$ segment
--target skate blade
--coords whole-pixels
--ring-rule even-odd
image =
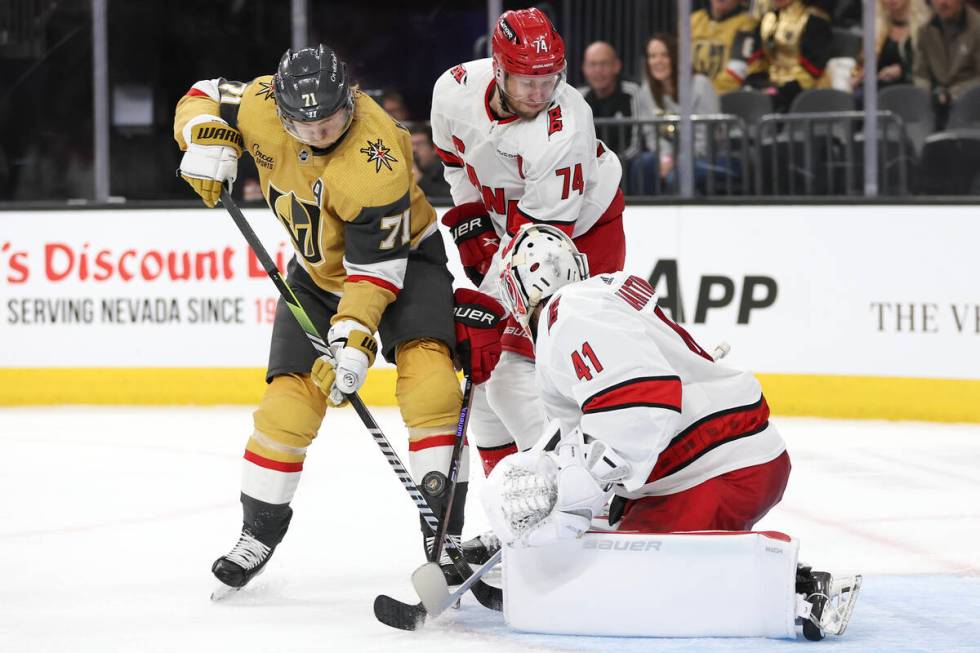
[[[838,637],[844,633],[852,615],[861,587],[863,579],[861,575],[856,576],[832,579],[830,591],[830,599],[825,606],[821,620],[820,627],[824,632]]]
[[[241,588],[232,587],[220,582],[219,581],[213,590],[210,596],[210,601],[215,602],[220,601],[233,594],[239,591]]]

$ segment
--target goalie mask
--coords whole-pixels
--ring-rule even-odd
[[[503,250],[500,263],[499,292],[505,306],[513,317],[530,333],[530,317],[535,307],[565,285],[588,278],[588,263],[585,255],[579,252],[571,238],[555,227],[537,224],[525,224]]]
[[[337,141],[348,130],[353,118],[353,96],[348,77],[346,64],[339,59],[333,50],[321,44],[316,48],[306,48],[295,51],[287,50],[281,59],[274,80],[274,95],[278,114],[285,130],[298,140],[314,147],[325,148]]]

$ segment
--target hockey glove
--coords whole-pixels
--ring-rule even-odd
[[[355,393],[364,383],[369,367],[373,364],[378,348],[377,342],[364,326],[353,320],[341,320],[332,326],[328,333],[328,344],[336,357],[333,362],[326,354],[316,360],[311,371],[311,378],[315,384],[327,397],[331,404],[341,407],[347,403],[346,395]]]
[[[476,286],[480,285],[489,268],[493,256],[499,247],[500,241],[489,215],[483,204],[479,202],[471,202],[454,207],[446,212],[441,221],[443,225],[449,228],[460,255],[460,259],[467,276]]]
[[[628,476],[631,467],[625,460],[601,441],[595,440],[588,442],[577,427],[570,435],[562,439],[554,455],[536,450],[511,455],[502,460],[490,475],[484,501],[492,526],[504,543],[516,546],[542,546],[559,540],[577,538],[589,530],[592,521],[613,494],[612,485]],[[488,499],[488,495],[498,495],[497,499]]]
[[[456,353],[460,367],[473,384],[481,384],[489,378],[501,355],[501,338],[505,324],[506,311],[498,302],[491,297],[477,291],[460,288],[454,292],[454,310],[456,345]]]
[[[190,121],[184,130],[187,147],[180,164],[179,174],[201,197],[208,207],[215,207],[223,186],[230,191],[237,176],[237,165],[244,146],[241,133],[216,116],[199,116]]]

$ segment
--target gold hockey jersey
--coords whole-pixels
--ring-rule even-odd
[[[756,31],[754,39],[756,49],[749,60],[749,76],[767,76],[773,86],[782,86],[795,82],[803,89],[813,88],[822,75],[830,54],[831,26],[826,12],[814,6],[808,5],[801,0],[795,0],[785,8],[767,12],[763,17]]]
[[[273,212],[289,234],[298,258],[320,289],[342,296],[334,320],[355,319],[374,331],[387,305],[394,301],[402,287],[409,253],[426,237],[438,237],[435,212],[413,179],[410,134],[369,97],[355,89],[353,122],[341,140],[324,150],[317,150],[291,137],[284,129],[276,112],[272,76],[261,76],[248,83],[219,79],[199,81],[178,101],[173,132],[182,150],[186,149],[189,121],[203,114],[220,117],[241,131],[247,151],[255,161],[262,193]]]
[[[692,61],[695,73],[703,74],[710,79],[717,93],[721,94],[740,88],[747,74],[747,62],[754,49],[753,34],[758,22],[739,5],[734,12],[715,21],[708,10],[699,10],[691,15]]]

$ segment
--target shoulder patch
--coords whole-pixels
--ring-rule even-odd
[[[562,130],[563,126],[561,109],[560,105],[556,105],[556,106],[548,110],[549,125],[548,126],[548,136]]]
[[[560,294],[550,302],[548,306],[548,320],[547,325],[549,333],[550,333],[552,327],[558,317],[558,310],[561,297]]]
[[[258,89],[255,94],[256,96],[263,97],[267,100],[273,100],[273,85],[271,81],[268,82],[262,81],[257,82]]]
[[[467,72],[465,68],[461,63],[451,69],[450,73],[457,83],[462,85],[466,84]]]
[[[391,162],[399,162],[397,158],[390,154],[391,149],[385,146],[380,136],[376,142],[367,141],[367,147],[358,150],[367,156],[367,163],[375,162],[376,167],[374,172],[379,173],[383,165],[390,171],[393,170]]]

